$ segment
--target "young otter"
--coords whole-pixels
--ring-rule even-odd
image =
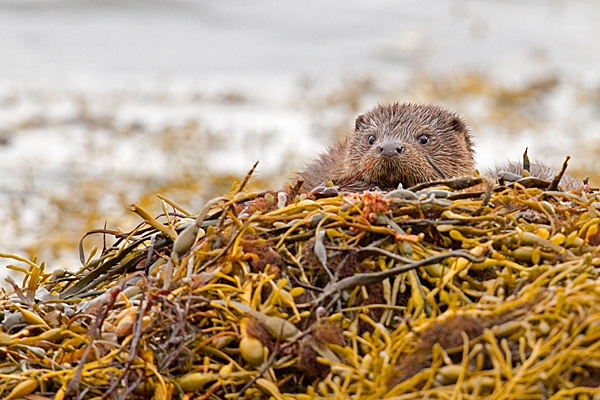
[[[358,116],[355,123],[354,133],[341,142],[330,148],[315,161],[307,166],[297,177],[305,180],[304,188],[311,190],[320,185],[324,185],[330,180],[336,185],[345,190],[364,190],[378,188],[384,190],[394,190],[401,184],[406,188],[422,182],[442,179],[442,174],[436,170],[436,166],[447,178],[471,174],[474,168],[473,141],[465,122],[456,114],[438,106],[407,103],[403,104],[394,103],[390,105],[378,105],[366,113]]]

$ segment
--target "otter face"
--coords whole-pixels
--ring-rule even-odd
[[[350,140],[347,150],[348,163],[345,176],[360,176],[360,180],[370,185],[385,189],[396,188],[400,182],[406,188],[422,182],[442,179],[441,175],[431,164],[435,164],[447,178],[468,174],[472,172],[474,165],[471,135],[463,120],[457,115],[440,107],[429,105],[401,104],[381,105],[356,118],[355,133]]]

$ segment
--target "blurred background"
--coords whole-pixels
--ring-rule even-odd
[[[232,182],[240,180],[256,160],[260,161],[252,189],[280,188],[292,174],[336,139],[350,131],[355,117],[378,102],[434,102],[455,110],[467,120],[476,137],[478,167],[482,170],[509,159],[519,159],[527,146],[531,157],[558,168],[567,154],[573,156],[568,171],[579,178],[590,174],[592,186],[600,185],[600,3],[592,0],[457,1],[401,0],[276,2],[272,1],[134,0],[0,0],[0,253],[12,253],[46,262],[48,268],[79,268],[77,245],[87,230],[102,228],[131,230],[140,220],[125,207],[135,201],[155,215],[162,212],[157,192],[196,213],[206,199],[228,192]],[[4,266],[15,262],[0,258],[0,275],[5,274]],[[102,241],[85,240],[85,249]]]

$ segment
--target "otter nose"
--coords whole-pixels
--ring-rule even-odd
[[[377,149],[379,154],[383,156],[392,157],[396,155],[399,155],[403,153],[405,148],[402,144],[395,142],[385,142],[381,144],[380,144]]]

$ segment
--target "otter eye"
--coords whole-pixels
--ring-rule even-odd
[[[368,139],[368,141],[369,145],[373,145],[376,139],[375,136],[371,135],[370,135]]]
[[[428,143],[429,142],[429,138],[425,135],[421,135],[418,139],[418,142],[423,145]]]

